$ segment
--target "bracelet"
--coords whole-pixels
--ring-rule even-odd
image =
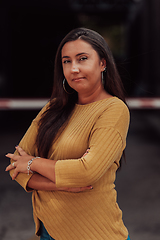
[[[28,171],[28,176],[30,172],[33,173],[33,171],[31,171],[30,166],[32,163],[34,159],[39,158],[41,157],[35,157],[31,159],[28,163],[27,169]]]

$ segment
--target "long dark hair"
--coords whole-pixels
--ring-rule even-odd
[[[78,99],[78,95],[76,91],[67,86],[72,93],[73,94],[69,94],[64,91],[63,84],[64,75],[63,72],[61,56],[61,51],[65,43],[79,39],[80,39],[90,44],[97,53],[101,59],[105,59],[106,61],[107,69],[104,73],[104,89],[110,94],[119,98],[125,102],[123,86],[121,79],[117,70],[113,56],[106,42],[102,36],[96,32],[92,30],[84,28],[77,28],[68,33],[64,39],[61,42],[58,48],[55,59],[53,91],[51,96],[49,108],[47,110],[42,116],[39,122],[39,127],[36,142],[37,147],[39,156],[47,158],[48,154],[53,142],[57,137],[69,119],[73,110]]]

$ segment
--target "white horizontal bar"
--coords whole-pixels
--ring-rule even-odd
[[[48,99],[0,99],[0,109],[3,110],[3,109],[10,110],[33,110],[40,109],[50,100]]]
[[[126,101],[130,109],[160,109],[160,98],[128,98]]]
[[[42,108],[49,100],[50,99],[13,99],[7,98],[9,99],[1,98],[0,99],[0,110],[37,110]],[[127,98],[126,101],[130,109],[160,109],[160,98]]]

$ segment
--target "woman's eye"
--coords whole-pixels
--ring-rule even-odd
[[[64,59],[63,64],[66,64],[70,62],[70,60],[65,60]]]
[[[83,61],[88,59],[88,58],[84,56],[85,57],[82,57],[78,60]]]

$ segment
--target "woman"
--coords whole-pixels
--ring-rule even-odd
[[[122,213],[117,204],[116,199],[116,192],[114,183],[116,172],[120,165],[120,160],[126,145],[126,138],[129,122],[129,112],[124,102],[124,97],[122,84],[111,53],[107,44],[101,35],[91,30],[83,28],[79,28],[72,31],[62,40],[56,54],[53,91],[50,102],[47,104],[33,121],[30,127],[18,146],[17,145],[15,154],[7,154],[6,156],[12,159],[11,163],[6,169],[17,182],[27,191],[33,191],[32,197],[34,218],[36,226],[36,234],[41,235],[41,239],[54,239],[58,240],[69,239],[78,240],[82,239],[87,240],[101,239],[110,240],[122,240],[129,239],[128,232],[122,221]]]

